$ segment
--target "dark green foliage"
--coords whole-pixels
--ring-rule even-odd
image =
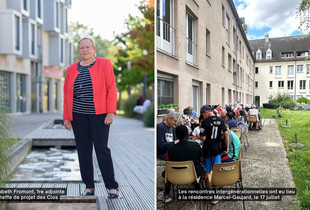
[[[279,108],[277,107],[281,106],[286,109],[294,109],[295,105],[296,107],[296,102],[293,100],[292,100],[290,96],[285,94],[278,94],[276,98],[275,98],[268,102],[269,106],[270,107]],[[264,108],[267,108],[265,105]]]
[[[279,107],[278,105],[267,103],[263,103],[263,108],[271,109],[275,109]]]
[[[154,127],[154,105],[152,102],[148,107],[146,112],[144,113],[143,120],[145,126],[148,127]]]
[[[309,100],[307,98],[303,97],[299,98],[295,101],[300,104],[303,103],[307,103]]]

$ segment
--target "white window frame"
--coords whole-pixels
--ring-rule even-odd
[[[284,81],[282,80],[283,81],[278,81],[278,88],[284,88]],[[280,85],[281,83],[281,87]]]
[[[61,20],[60,13],[60,2],[56,0],[55,3],[55,28],[60,30],[60,18]]]
[[[303,65],[297,65],[296,68],[296,72],[298,73],[302,73],[303,71]]]
[[[230,18],[226,12],[225,22],[225,26],[226,34],[225,33],[226,37],[226,42],[229,46],[230,42]]]
[[[267,60],[271,60],[272,58],[272,52],[270,48],[266,51],[266,58]]]
[[[294,65],[288,65],[287,68],[287,77],[290,78],[294,77]]]
[[[158,104],[161,104],[159,98],[159,97],[166,97],[172,98],[172,103],[176,102],[173,100],[175,99],[174,90],[175,82],[173,77],[161,74],[158,74],[157,76],[157,80],[159,87],[161,84],[158,80],[163,81],[164,81],[168,82],[172,84],[172,89],[171,91],[172,95],[168,96],[163,96],[162,94],[163,90],[160,86],[157,91],[159,91],[160,92],[157,97],[158,97],[157,100],[158,98]]]
[[[273,74],[273,66],[269,66],[269,73],[272,74]]]
[[[192,81],[192,87],[193,99],[192,97],[193,103],[193,111],[194,109],[197,113],[199,111],[200,105],[200,83],[197,81]],[[197,88],[197,93],[193,92],[196,90],[193,88]],[[196,101],[195,98],[195,94],[197,94]]]
[[[299,88],[300,92],[306,92],[306,80],[300,80],[299,84]]]
[[[310,64],[307,64],[306,67],[306,73],[307,77],[310,77]]]
[[[37,25],[35,21],[31,21],[30,19],[29,24],[29,54],[31,58],[36,58],[37,54]],[[34,26],[34,35],[32,32],[32,26]],[[32,44],[33,44],[34,52],[33,54],[32,52]],[[32,42],[33,40],[33,43]]]
[[[195,42],[196,30],[195,32],[196,26],[196,20],[192,15],[187,12],[186,13],[186,61],[190,64],[196,65],[196,47]],[[193,20],[192,21],[192,25],[190,26],[192,29],[192,34],[189,34],[189,19]],[[191,52],[189,52],[189,48],[190,44],[192,44],[191,48]],[[191,37],[193,39],[190,39],[190,35]]]
[[[157,0],[157,4],[159,1],[159,5],[157,5],[157,16],[156,14],[157,22],[156,27],[160,27],[156,29],[157,44],[157,48],[172,55],[175,55],[174,50],[174,27],[173,29],[174,23],[174,11],[173,7],[174,3],[174,0]],[[164,16],[163,12],[166,11],[166,2],[169,1],[170,10],[169,11],[170,16],[169,21],[167,24],[165,20],[164,22]],[[159,36],[157,32],[157,31],[159,30]],[[170,31],[167,31],[167,27],[168,29]]]
[[[22,50],[22,18],[20,14],[15,13],[14,16],[14,28],[13,32],[14,36],[13,49],[16,54],[21,54]],[[18,21],[19,26],[16,25],[18,19]],[[18,31],[17,32],[17,27],[18,27]],[[18,48],[18,49],[15,48],[19,47]],[[17,19],[15,18],[19,18]]]
[[[294,81],[292,80],[288,80],[287,83],[287,88],[288,92],[293,92],[294,90]]]
[[[275,78],[281,78],[281,66],[275,66]]]
[[[262,60],[262,54],[261,50],[258,49],[256,53],[256,60]]]

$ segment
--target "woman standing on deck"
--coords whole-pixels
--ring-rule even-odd
[[[63,115],[64,125],[66,129],[71,130],[72,126],[75,137],[82,179],[86,186],[83,196],[94,195],[95,190],[94,181],[92,156],[93,146],[94,145],[99,166],[105,185],[108,190],[108,198],[118,198],[118,183],[115,181],[113,164],[110,150],[108,147],[109,126],[113,123],[114,114],[116,113],[117,91],[113,69],[110,60],[103,58],[95,58],[96,47],[92,39],[88,38],[83,38],[78,43],[78,50],[81,60],[73,64],[67,68],[67,72],[64,84],[64,111]]]

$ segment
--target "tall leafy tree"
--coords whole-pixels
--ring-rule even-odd
[[[299,19],[300,20],[299,29],[303,31],[309,32],[310,26],[310,0],[301,0],[301,1],[298,8],[297,9],[297,16]]]

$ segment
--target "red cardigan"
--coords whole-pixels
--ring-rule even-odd
[[[117,92],[114,73],[110,60],[103,58],[96,58],[96,62],[89,70],[92,82],[93,90],[94,105],[95,109],[96,115],[113,112],[112,113],[116,114]],[[63,120],[67,120],[72,121],[73,119],[72,108],[73,110],[73,103],[74,83],[79,73],[77,70],[78,61],[67,68],[67,71],[64,84],[64,95]]]

